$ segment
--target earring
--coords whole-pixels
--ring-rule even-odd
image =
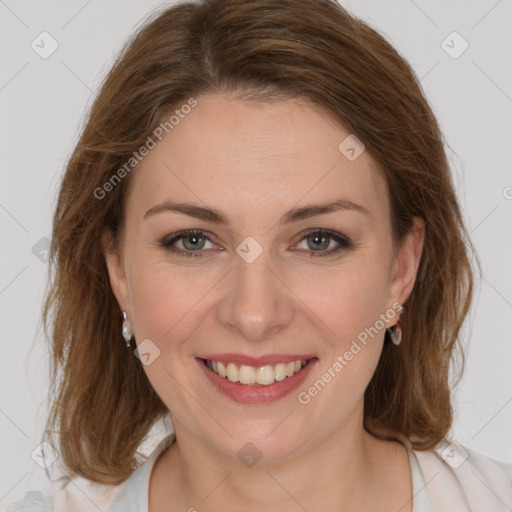
[[[392,327],[389,327],[386,329],[393,344],[398,346],[401,342],[402,336],[402,330],[398,321],[396,325]],[[404,308],[402,305],[399,305],[398,310],[399,315],[403,314]]]
[[[125,311],[122,312],[123,317],[122,330],[122,335],[126,342],[126,345],[129,349],[131,346],[131,341],[133,334],[133,329],[130,323],[127,319],[127,316]]]

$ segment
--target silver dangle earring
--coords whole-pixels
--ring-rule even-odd
[[[396,325],[392,327],[389,327],[386,329],[393,344],[397,346],[401,343],[402,337],[402,330],[398,321]],[[399,315],[403,314],[404,308],[402,305],[399,305],[398,310]]]
[[[133,336],[133,329],[130,323],[127,319],[127,316],[125,311],[122,312],[123,317],[122,330],[122,335],[125,340],[127,348],[131,348],[131,340]]]

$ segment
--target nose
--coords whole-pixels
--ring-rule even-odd
[[[249,263],[237,255],[233,256],[235,268],[230,272],[225,285],[225,292],[218,306],[218,320],[223,325],[249,341],[260,341],[278,333],[287,327],[290,323],[294,315],[293,300],[293,294],[287,286],[281,273],[277,269],[277,265],[272,263],[269,250],[265,250],[255,261]]]

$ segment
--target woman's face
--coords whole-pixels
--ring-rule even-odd
[[[111,281],[117,299],[134,327],[134,334],[149,381],[169,409],[176,424],[233,458],[245,444],[251,441],[269,462],[312,447],[349,424],[362,429],[363,395],[378,362],[384,339],[385,327],[397,324],[396,303],[404,303],[412,289],[422,247],[422,224],[418,224],[399,251],[393,252],[390,223],[390,208],[386,185],[367,152],[363,152],[346,130],[313,105],[293,99],[262,103],[237,100],[219,94],[197,98],[198,102],[141,162],[134,173],[126,206],[126,220],[121,258],[110,252],[107,256]],[[216,375],[203,361],[210,358],[224,363],[229,377]],[[189,212],[172,210],[173,204],[186,204]],[[309,362],[294,375],[296,360]],[[194,230],[193,234],[178,236],[183,230]]]

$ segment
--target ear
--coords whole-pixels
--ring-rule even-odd
[[[419,217],[414,217],[412,226],[402,243],[395,256],[390,277],[389,299],[391,304],[398,302],[403,305],[411,293],[416,279],[417,273],[421,259],[424,243],[425,233],[425,223],[423,219]]]
[[[129,297],[129,290],[122,258],[117,249],[115,248],[112,233],[109,229],[105,229],[101,236],[102,241],[103,251],[108,271],[111,287],[119,305],[122,311],[126,311],[128,316],[130,316],[129,306],[130,302]]]

